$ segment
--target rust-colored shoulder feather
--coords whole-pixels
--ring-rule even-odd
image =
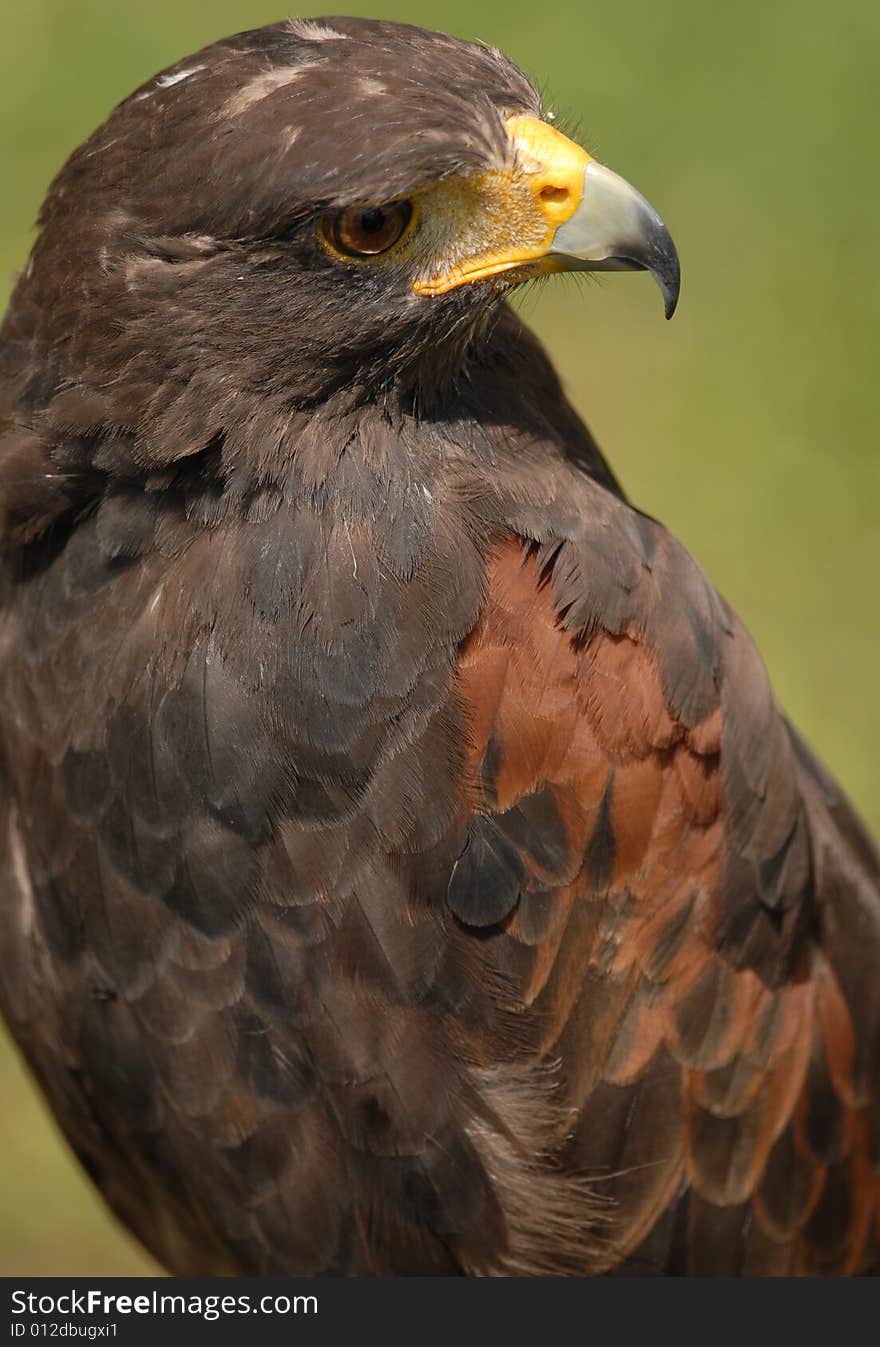
[[[880,1191],[870,1140],[879,1107],[870,1064],[875,1001],[837,909],[843,885],[864,939],[876,949],[876,860],[852,820],[855,845],[831,828],[846,805],[827,783],[776,710],[747,634],[711,592],[703,576],[656,526],[641,520],[638,537],[653,533],[641,583],[626,586],[626,610],[607,611],[608,592],[583,585],[590,553],[575,541],[551,553],[511,538],[490,562],[488,595],[479,624],[463,647],[456,681],[467,711],[469,760],[480,843],[473,866],[494,873],[505,858],[507,912],[490,911],[497,964],[516,982],[536,1029],[542,1060],[557,1062],[566,1127],[557,1140],[571,1171],[590,1175],[609,1204],[604,1266],[638,1271],[753,1273],[857,1271],[875,1262]],[[692,641],[699,640],[713,681],[698,693],[676,671],[676,661],[694,662]],[[459,916],[485,926],[484,900]],[[676,577],[676,595],[663,592],[669,575]]]

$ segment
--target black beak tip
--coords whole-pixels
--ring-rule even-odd
[[[680,292],[681,282],[680,265],[677,253],[673,243],[667,236],[668,246],[651,268],[663,296],[666,320],[671,319],[676,311]]]
[[[642,246],[637,257],[641,265],[653,275],[663,296],[666,320],[671,319],[677,308],[681,284],[680,263],[676,247],[662,218],[645,202],[645,217],[642,228]]]
[[[677,309],[681,284],[680,262],[676,248],[668,231],[659,216],[651,209],[643,225],[639,239],[631,243],[615,257],[613,263],[615,267],[644,270],[652,275],[662,293],[666,320],[671,319]]]

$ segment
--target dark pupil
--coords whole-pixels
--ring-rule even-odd
[[[374,234],[379,232],[385,224],[386,218],[385,212],[379,208],[375,208],[362,214],[360,222],[364,233],[369,234]]]

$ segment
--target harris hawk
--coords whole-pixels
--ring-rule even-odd
[[[778,709],[750,636],[681,544],[627,501],[537,342],[504,300],[511,285],[559,269],[646,268],[675,307],[679,262],[662,220],[636,191],[548,124],[533,86],[498,50],[396,24],[336,18],[282,23],[215,43],[140,87],[70,159],[52,186],[2,330],[0,361],[0,995],[6,1017],[63,1130],[113,1210],[173,1272],[522,1275],[859,1273],[876,1267],[880,1245],[880,862],[853,809]]]

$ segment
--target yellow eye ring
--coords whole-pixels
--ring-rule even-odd
[[[409,231],[415,219],[413,204],[407,199],[382,204],[352,207],[340,212],[323,215],[318,232],[322,242],[333,255],[345,260],[371,260],[387,253],[401,241]]]

